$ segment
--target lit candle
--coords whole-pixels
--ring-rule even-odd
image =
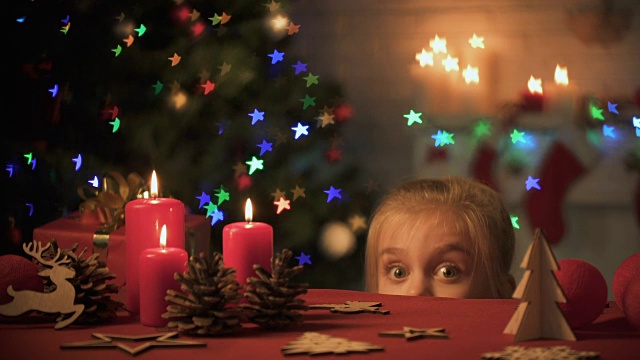
[[[245,212],[245,218],[246,222],[237,222],[226,225],[223,229],[223,240],[222,249],[224,262],[226,267],[232,267],[236,269],[236,279],[242,288],[245,286],[247,277],[255,276],[253,265],[258,264],[268,271],[271,271],[271,259],[273,256],[273,229],[269,224],[258,222],[252,222],[253,212],[251,202],[249,198],[246,203]]]
[[[569,118],[568,120],[572,119],[576,106],[576,98],[575,96],[576,90],[573,84],[569,82],[568,72],[566,67],[561,67],[557,63],[554,76],[555,85],[548,90],[548,105],[544,107],[548,113]]]
[[[140,318],[141,325],[159,327],[167,326],[168,320],[161,317],[169,304],[165,299],[168,289],[180,290],[180,283],[174,279],[174,273],[184,273],[188,259],[188,255],[186,251],[180,248],[170,247],[166,247],[167,239],[167,234],[166,225],[163,225],[160,237],[160,248],[154,248],[146,249],[140,254],[139,261]]]
[[[126,289],[127,308],[133,312],[139,312],[140,308],[139,273],[139,256],[146,249],[156,247],[161,229],[161,224],[166,224],[168,229],[167,240],[167,247],[185,249],[185,208],[183,203],[177,199],[165,198],[158,198],[158,185],[155,171],[153,171],[151,183],[151,198],[136,199],[128,202],[125,207],[126,261]]]
[[[521,109],[525,111],[534,112],[541,112],[544,106],[544,102],[543,91],[541,83],[541,79],[535,79],[532,74],[528,82],[528,91],[523,91],[522,96]]]

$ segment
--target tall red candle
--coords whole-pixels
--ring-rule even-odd
[[[171,247],[166,247],[166,242],[167,236],[166,225],[163,225],[160,238],[160,247],[147,249],[143,250],[139,259],[139,279],[140,301],[140,320],[141,324],[147,326],[160,327],[167,326],[168,320],[161,317],[170,303],[164,299],[168,289],[180,290],[180,283],[174,279],[174,273],[184,273],[188,259],[188,253],[183,249]]]
[[[139,261],[140,255],[145,249],[157,247],[161,229],[161,224],[166,224],[168,230],[167,237],[167,247],[185,249],[185,208],[183,203],[177,199],[165,198],[158,198],[158,188],[155,170],[152,175],[151,186],[151,198],[136,199],[127,203],[125,207],[126,258],[126,289],[127,308],[136,313],[140,311],[139,270]]]
[[[271,272],[271,259],[273,256],[273,229],[269,224],[258,222],[252,222],[253,211],[250,199],[246,201],[245,214],[245,218],[246,222],[237,222],[226,225],[223,229],[223,240],[222,249],[224,262],[226,267],[232,267],[236,269],[236,279],[241,286],[246,285],[246,278],[252,276],[256,276],[252,266],[256,263]]]

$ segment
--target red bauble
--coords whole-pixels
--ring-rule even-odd
[[[574,330],[590,324],[601,314],[605,307],[608,299],[608,288],[605,278],[595,266],[581,259],[565,259],[558,262],[559,270],[555,271],[555,275],[567,299],[566,303],[558,303],[563,312],[569,324]]]
[[[620,308],[624,308],[624,300],[623,295],[630,279],[636,276],[640,273],[640,251],[626,258],[616,270],[614,274],[612,285],[612,289],[615,300],[617,304]]]
[[[624,305],[622,309],[628,322],[632,325],[635,329],[640,330],[640,273],[636,273],[633,277],[629,279],[628,283],[622,297]]]
[[[39,269],[36,264],[21,256],[17,255],[4,255],[0,257],[0,304],[5,304],[10,302],[14,299],[6,292],[9,285],[15,290],[31,290],[40,292],[44,292],[44,283],[43,278],[38,275]]]

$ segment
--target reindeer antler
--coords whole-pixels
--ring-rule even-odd
[[[58,259],[62,253],[59,247],[54,258],[49,260],[44,260],[42,257],[42,253],[48,249],[52,245],[49,243],[43,247],[41,242],[32,241],[31,243],[27,244],[23,244],[23,248],[27,254],[33,257],[41,263],[48,266],[53,267],[70,262],[66,255],[63,259],[59,260]]]

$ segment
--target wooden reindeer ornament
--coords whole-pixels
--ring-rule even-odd
[[[84,305],[80,304],[74,304],[75,294],[75,290],[73,286],[67,279],[72,279],[75,275],[75,271],[64,265],[70,262],[66,256],[59,261],[60,249],[58,249],[56,256],[51,259],[43,259],[41,254],[51,246],[50,242],[43,248],[41,243],[33,241],[31,244],[23,244],[23,248],[25,252],[35,258],[42,264],[49,267],[39,273],[40,276],[49,277],[56,286],[54,291],[46,293],[29,290],[14,290],[11,284],[7,287],[7,293],[14,298],[10,303],[0,305],[0,314],[7,316],[18,316],[30,311],[39,311],[44,313],[61,314],[72,314],[71,316],[56,323],[55,329],[61,329],[67,326],[77,319],[84,310]]]

